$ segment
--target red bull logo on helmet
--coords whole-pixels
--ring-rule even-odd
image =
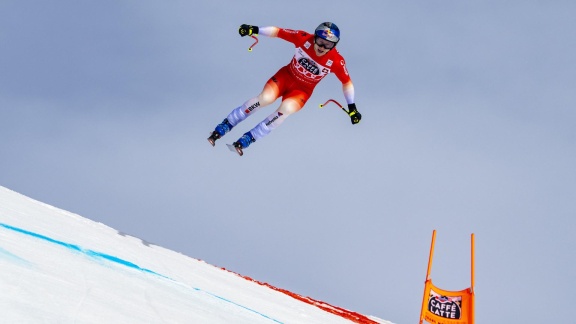
[[[321,24],[317,27],[315,31],[315,35],[322,38],[335,43],[339,42],[340,32],[338,28],[335,24],[334,24],[330,22],[326,22]]]
[[[334,35],[331,30],[332,29],[327,28],[322,31],[322,36],[329,40],[330,38],[331,40],[334,36]]]
[[[337,34],[334,33],[332,29],[327,27],[327,28],[324,29],[319,33],[321,37],[329,41],[334,42],[338,42],[339,38]]]

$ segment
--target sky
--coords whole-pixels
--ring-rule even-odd
[[[437,287],[458,291],[470,286],[470,233],[476,236],[476,318],[479,323],[514,322],[569,322],[571,293],[575,289],[576,171],[575,127],[576,41],[574,37],[576,5],[573,1],[397,1],[329,2],[213,1],[202,3],[187,1],[53,1],[49,3],[9,0],[0,2],[0,166],[0,185],[36,199],[84,216],[153,243],[300,294],[397,323],[415,322],[419,316],[432,231],[438,230],[431,277]],[[269,77],[289,62],[295,49],[286,41],[262,37],[252,52],[246,51],[253,41],[237,34],[238,25],[274,26],[311,31],[322,21],[332,21],[342,29],[338,49],[345,59],[356,90],[356,104],[364,119],[356,126],[334,106],[317,107],[329,98],[344,102],[340,82],[332,74],[320,83],[304,109],[288,118],[278,129],[237,156],[225,147],[274,111],[279,101],[244,121],[212,148],[205,138],[230,111],[258,94]]]
[[[390,322],[337,308],[322,301],[307,299],[178,253],[152,244],[143,244],[142,240],[119,232],[110,227],[32,199],[0,186],[0,292],[0,305],[3,323],[199,323],[244,324],[267,323],[336,323],[391,324]]]

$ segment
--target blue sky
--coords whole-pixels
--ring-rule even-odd
[[[477,322],[568,322],[575,261],[576,198],[575,97],[576,74],[575,3],[568,1],[482,1],[403,1],[325,2],[213,1],[200,4],[192,1],[121,1],[73,2],[3,1],[0,5],[0,137],[0,185],[108,225],[120,231],[295,292],[399,323],[415,322],[418,318],[432,229],[439,230],[431,279],[440,287],[459,291],[469,285],[469,237],[475,232],[477,244]],[[281,40],[262,37],[253,52],[246,51],[252,40],[237,36],[239,24],[268,25],[312,31],[322,21],[334,21],[342,31],[339,51],[344,55],[356,89],[356,104],[364,119],[355,127],[335,107],[317,108],[330,97],[344,102],[338,78],[329,75],[318,87],[305,108],[264,139],[250,147],[241,159],[224,147],[273,111],[279,101],[241,124],[213,149],[205,140],[209,133],[231,110],[259,93],[266,80],[293,57],[293,45]],[[525,311],[534,294],[541,309]]]

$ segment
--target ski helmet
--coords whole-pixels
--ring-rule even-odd
[[[334,43],[338,43],[340,39],[340,31],[336,24],[329,22],[324,22],[317,27],[315,31],[315,35],[321,38]]]

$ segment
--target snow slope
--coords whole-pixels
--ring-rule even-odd
[[[244,277],[172,251],[153,245],[77,215],[39,202],[0,186],[0,309],[3,323],[250,323],[391,323],[374,317],[367,317],[288,292]]]

